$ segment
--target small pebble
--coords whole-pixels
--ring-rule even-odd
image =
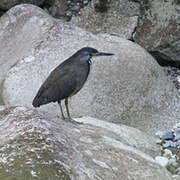
[[[75,5],[70,9],[73,11],[77,13],[79,12],[80,8],[80,6],[79,5]]]
[[[177,144],[176,146],[176,142],[174,142],[170,141],[171,147],[176,148]]]
[[[180,140],[179,140],[177,141],[176,142],[176,147],[180,149]]]
[[[180,147],[180,123],[177,123],[174,127],[173,125],[173,129],[169,129],[168,131],[160,131],[156,132],[155,136],[156,138],[156,143],[159,144],[160,144],[162,152],[162,156],[157,156],[155,159],[155,161],[159,164],[164,167],[167,167],[170,172],[174,174],[175,174],[174,177],[175,180],[177,176],[180,180],[180,151],[179,153]],[[179,76],[179,84],[180,82],[180,74]],[[172,147],[171,150],[168,148]]]
[[[155,137],[160,139],[160,138],[164,133],[162,131],[158,131],[155,133]]]
[[[180,76],[177,76],[177,82],[180,83]]]
[[[168,164],[173,166],[176,167],[178,166],[178,164],[176,160],[176,159],[173,158],[168,160]]]
[[[173,127],[175,129],[180,128],[180,123],[176,123]]]
[[[180,128],[178,128],[174,130],[175,139],[176,141],[180,139]]]
[[[1,105],[0,107],[0,111],[3,111],[5,108],[6,107]]]
[[[165,167],[168,165],[168,159],[165,157],[160,156],[156,156],[155,159],[156,162],[162,166]]]
[[[174,136],[172,131],[167,131],[165,132],[159,131],[155,133],[155,137],[160,139],[163,140],[173,140]]]
[[[161,137],[160,135],[160,139],[165,140],[173,140],[174,137],[173,132],[169,131],[165,132]]]
[[[172,147],[174,148],[178,146],[177,145],[176,142],[168,141],[167,141],[162,145],[164,149],[165,148]]]
[[[155,138],[156,142],[156,144],[161,144],[162,142],[162,140],[158,138]]]
[[[72,13],[71,11],[67,11],[66,14],[67,17],[71,18],[73,14]]]
[[[164,149],[164,155],[165,157],[169,156],[167,157],[172,157],[172,155],[173,155],[171,150],[167,149]]]
[[[176,174],[180,175],[180,167],[176,169]]]
[[[87,6],[89,1],[88,0],[84,0],[83,3],[84,6]]]
[[[35,57],[33,56],[29,56],[24,58],[24,62],[28,62],[27,63],[31,62],[35,60]]]
[[[179,175],[172,175],[173,179],[178,180],[179,180]]]
[[[71,1],[69,0],[67,1],[67,5],[70,5],[71,3]]]
[[[166,141],[162,146],[164,147],[162,148],[166,148],[171,147],[171,145],[170,141]]]

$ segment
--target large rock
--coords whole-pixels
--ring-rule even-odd
[[[140,13],[138,25],[136,31],[135,37],[135,41],[145,48],[149,51],[155,52],[161,58],[165,60],[180,60],[180,23],[179,25],[180,17],[180,6],[179,1],[173,0],[166,0],[168,1],[160,0],[148,0],[144,1],[139,1],[141,6],[141,13]]]
[[[28,109],[24,107],[8,107],[0,110],[0,149],[1,153],[0,160],[0,179],[6,180],[11,179],[23,180],[25,176],[28,179],[51,179],[55,180],[62,179],[76,179],[80,180],[89,179],[110,179],[114,180],[119,179],[127,180],[131,179],[136,180],[152,180],[160,180],[158,179],[169,180],[173,178],[166,169],[157,164],[151,156],[153,151],[156,155],[158,149],[154,139],[150,138],[138,130],[124,126],[120,126],[109,123],[104,123],[99,120],[90,118],[82,118],[78,120],[86,123],[81,125],[77,125],[63,121],[59,119],[48,119],[47,114],[41,115],[34,110]],[[93,125],[98,123],[98,127]]]
[[[167,128],[172,127],[174,123],[178,121],[179,112],[177,91],[172,83],[168,81],[164,73],[149,53],[135,43],[124,39],[108,36],[98,37],[71,25],[54,20],[54,24],[49,28],[45,28],[46,36],[40,41],[34,39],[24,42],[24,46],[30,46],[35,51],[30,51],[27,55],[22,48],[19,57],[20,62],[15,65],[8,73],[3,85],[3,99],[5,104],[14,105],[25,105],[30,107],[33,99],[40,86],[54,68],[79,49],[85,46],[91,46],[105,52],[112,52],[116,56],[104,57],[93,59],[93,66],[90,77],[84,88],[78,94],[73,97],[70,105],[70,109],[73,117],[86,116],[90,116],[116,123],[121,123],[136,127],[149,133],[153,133],[159,129],[163,130]],[[39,109],[47,111],[54,115],[61,114],[57,104],[53,103],[43,106]],[[27,11],[42,11],[34,6],[23,5],[15,8],[14,12],[19,11],[18,9],[23,7],[25,15]],[[46,19],[37,16],[36,21],[45,23],[49,22],[48,18]],[[4,32],[9,33],[16,37],[16,29],[10,31],[8,27]],[[29,29],[25,28],[21,33],[22,38],[26,34],[32,33]],[[16,26],[20,26],[24,21],[18,22],[19,14],[15,13],[16,17]],[[4,62],[9,59],[8,49],[3,48],[7,55],[3,57]],[[19,51],[19,47],[15,45],[11,47],[14,52]],[[38,35],[44,37],[43,33]],[[49,17],[51,22],[53,19]],[[32,17],[35,16],[33,12]]]
[[[2,88],[2,83],[5,77],[8,70],[12,67],[20,60],[27,56],[31,56],[36,50],[36,46],[38,46],[42,40],[50,36],[47,34],[48,30],[53,26],[54,21],[52,21],[51,17],[38,7],[34,8],[25,8],[28,7],[35,7],[32,5],[18,5],[13,8],[1,17],[0,22],[0,55],[1,53],[0,60],[0,91],[2,91],[1,86]],[[2,100],[0,96],[0,104],[2,104]]]
[[[104,12],[100,12],[96,11],[95,6],[97,4],[97,0],[92,0],[87,7],[81,9],[80,13],[78,16],[74,16],[71,21],[74,24],[93,33],[97,34],[98,33],[107,33],[115,35],[124,38],[129,39],[131,38],[136,26],[137,26],[137,21],[139,13],[139,4],[137,3],[132,2],[128,0],[118,0],[114,1],[114,0],[107,1],[107,6],[108,10]]]
[[[34,4],[40,6],[38,5],[42,5],[45,0],[1,0],[0,3],[0,9],[5,10],[7,10],[16,5],[22,3],[29,3]]]

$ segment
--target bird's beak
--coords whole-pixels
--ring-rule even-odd
[[[102,52],[98,52],[94,55],[97,56],[110,56],[115,54]]]

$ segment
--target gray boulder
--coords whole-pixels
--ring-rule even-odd
[[[139,13],[139,4],[131,1],[125,0],[115,0],[117,1],[112,0],[108,1],[107,6],[108,9],[107,12],[97,12],[95,8],[96,3],[97,5],[97,0],[92,0],[87,7],[81,9],[80,13],[78,16],[74,16],[71,20],[72,23],[86,30],[96,34],[99,33],[107,33],[115,35],[123,38],[130,39],[135,28],[137,24],[137,21]]]
[[[51,179],[55,180],[62,179],[76,179],[80,180],[89,179],[110,179],[114,180],[119,179],[127,180],[131,179],[136,180],[142,180],[147,179],[160,180],[158,179],[169,180],[173,178],[166,169],[157,164],[151,156],[153,151],[156,155],[158,149],[154,139],[150,138],[138,130],[124,126],[120,126],[109,123],[105,123],[99,120],[91,118],[81,118],[77,120],[85,122],[81,125],[77,125],[63,121],[59,119],[49,119],[47,114],[40,114],[35,110],[30,109],[23,107],[8,107],[0,110],[0,148],[1,152],[0,161],[3,166],[0,166],[0,179],[6,180],[11,179],[23,180],[25,176],[28,179]],[[95,123],[99,126],[94,126]]]
[[[11,51],[15,52],[20,51],[19,58],[19,62],[8,72],[3,84],[3,91],[2,95],[4,103],[10,105],[25,105],[31,107],[32,101],[40,86],[54,68],[79,49],[85,46],[90,46],[102,51],[111,52],[116,56],[109,57],[105,57],[93,59],[91,74],[88,81],[80,92],[71,99],[70,104],[71,113],[73,117],[90,116],[112,122],[117,123],[121,123],[138,128],[151,134],[158,130],[164,130],[173,126],[174,123],[178,121],[179,111],[179,104],[177,91],[174,86],[167,78],[159,66],[148,52],[133,42],[123,39],[110,36],[97,37],[70,24],[55,20],[48,16],[37,7],[30,5],[25,5],[14,8],[17,10],[23,7],[25,15],[29,11],[33,12],[35,11],[44,13],[45,19],[40,16],[36,16],[36,22],[33,24],[39,33],[41,29],[44,29],[44,33],[36,34],[42,38],[32,39],[29,38],[27,42],[22,42],[21,46],[31,47],[28,52],[21,47],[21,52],[18,45],[11,46]],[[54,116],[60,115],[58,104],[52,103],[39,109],[50,113]],[[31,33],[33,29],[22,28],[21,36],[16,36],[16,28],[11,31],[7,27],[4,32],[9,33],[16,37],[17,39]],[[5,63],[9,58],[9,49],[4,47],[2,51],[6,52],[6,56],[0,57]],[[18,27],[24,22],[18,20],[20,14],[16,13],[16,26]],[[37,23],[42,21],[42,27]],[[28,15],[34,17],[34,13]],[[51,25],[45,26],[46,23]]]
[[[0,55],[1,53],[0,62],[0,91],[2,91],[1,86],[2,88],[2,83],[5,77],[8,70],[15,65],[18,61],[23,59],[25,57],[31,56],[36,50],[36,46],[43,40],[41,39],[45,39],[50,35],[47,35],[48,30],[53,26],[54,22],[48,14],[44,13],[44,11],[39,8],[32,5],[18,5],[6,12],[0,19]],[[0,104],[2,104],[2,99],[0,95]]]
[[[7,10],[16,5],[22,3],[29,3],[34,4],[40,6],[38,5],[42,5],[45,0],[1,0],[0,3],[0,9],[5,10]]]
[[[136,42],[145,48],[149,51],[156,52],[156,54],[160,57],[165,60],[180,60],[180,39],[179,41],[180,33],[180,23],[179,25],[180,17],[180,10],[179,1],[173,1],[169,0],[165,1],[161,0],[157,1],[151,0],[148,0],[144,1],[139,1],[139,2],[141,6],[141,13],[139,17],[138,25],[136,31],[135,37],[134,37]]]

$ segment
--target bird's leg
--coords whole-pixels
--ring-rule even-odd
[[[69,109],[68,106],[68,98],[66,98],[65,101],[65,103],[67,114],[70,120],[71,119],[72,119],[70,115]]]
[[[68,98],[65,99],[65,104],[68,117],[69,118],[68,121],[72,122],[74,124],[84,124],[82,122],[78,122],[74,120],[71,118],[68,106]]]
[[[65,118],[61,104],[61,101],[58,101],[58,102],[61,112],[62,119],[65,120]]]

